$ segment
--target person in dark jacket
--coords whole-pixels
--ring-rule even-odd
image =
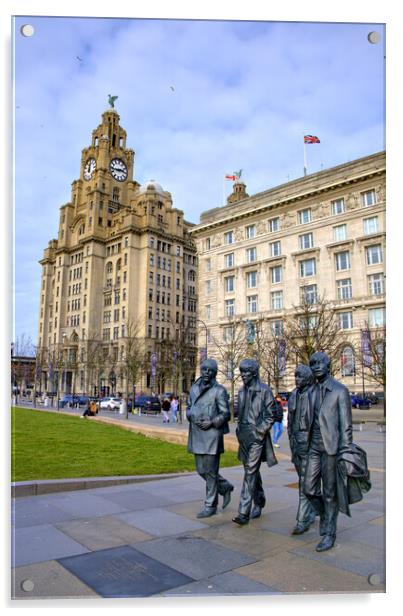
[[[320,516],[320,534],[322,538],[315,550],[319,552],[331,549],[335,543],[338,513],[337,482],[337,456],[341,449],[350,447],[352,440],[352,416],[350,395],[348,389],[341,383],[330,376],[330,358],[324,352],[316,352],[310,356],[310,367],[316,379],[312,394],[312,406],[313,410],[310,429],[310,438],[308,456],[303,490]]]
[[[276,418],[274,397],[271,389],[259,380],[259,370],[257,362],[252,359],[246,359],[240,362],[239,368],[244,386],[238,393],[238,424],[236,432],[239,443],[238,457],[244,464],[244,477],[237,516],[233,518],[234,522],[241,525],[247,524],[250,518],[259,518],[266,501],[260,471],[261,462],[266,461],[269,467],[277,464],[270,436],[270,430]]]
[[[197,514],[197,518],[206,518],[216,513],[218,501],[218,494],[223,495],[223,509],[229,504],[233,488],[232,484],[219,474],[220,455],[224,452],[224,434],[229,432],[228,422],[230,414],[227,390],[216,382],[218,367],[216,361],[211,359],[205,359],[201,366],[201,375],[192,386],[189,395],[189,404],[186,415],[189,422],[188,451],[194,454],[197,472],[206,481],[206,497],[203,509]]]
[[[307,531],[315,519],[315,510],[303,490],[308,453],[309,443],[309,437],[312,413],[312,406],[311,399],[314,376],[309,366],[301,364],[295,369],[295,379],[296,387],[292,392],[288,401],[288,433],[293,462],[298,474],[299,482],[299,502],[296,519],[297,523],[291,534],[298,535]]]

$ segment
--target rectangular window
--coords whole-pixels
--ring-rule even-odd
[[[369,309],[368,312],[368,321],[369,327],[380,327],[385,325],[385,309],[383,308],[375,308],[373,309]]]
[[[234,316],[235,312],[235,300],[233,299],[228,299],[230,300],[225,300],[225,316],[229,317]]]
[[[310,258],[312,259],[308,259],[301,261],[300,262],[300,277],[307,277],[314,276],[316,273],[316,262],[315,258]]]
[[[368,276],[368,280],[369,294],[372,295],[380,295],[384,293],[385,286],[384,283],[384,273],[379,273]]]
[[[246,239],[253,239],[256,235],[256,229],[255,225],[250,225],[246,227]]]
[[[116,340],[119,338],[119,327],[114,327],[113,330],[113,339]]]
[[[271,277],[271,281],[273,284],[282,282],[282,266],[280,265],[270,268]]]
[[[229,231],[225,233],[224,234],[224,243],[226,244],[230,244],[234,243],[234,235],[233,231]]]
[[[378,231],[378,217],[376,216],[374,217],[368,218],[363,220],[364,226],[364,234],[367,235],[375,233],[379,232]]]
[[[301,210],[298,213],[298,218],[299,224],[306,224],[311,222],[311,210],[312,209],[309,208]]]
[[[317,303],[317,286],[318,285],[315,284],[311,285],[307,285],[301,288],[301,295],[302,301],[304,301],[309,304],[313,304]]]
[[[224,327],[223,330],[223,338],[224,342],[228,343],[232,342],[234,333],[233,329],[234,328],[230,326],[228,327]]]
[[[103,331],[103,340],[106,341],[110,339],[110,329],[108,328],[104,328]]]
[[[225,255],[224,256],[224,264],[226,268],[233,267],[234,265],[234,253],[230,253]]]
[[[364,207],[368,207],[374,205],[376,202],[376,196],[375,191],[373,188],[372,190],[366,191],[362,193],[361,194],[362,206]]]
[[[205,315],[206,319],[210,320],[211,318],[211,305],[206,305],[205,308]]]
[[[347,226],[348,225],[344,224],[333,227],[333,238],[335,242],[338,242],[343,241],[347,239]]]
[[[253,272],[248,272],[246,276],[246,285],[248,289],[251,288],[256,288],[257,286],[257,271],[251,271]]]
[[[276,217],[269,220],[269,231],[271,232],[275,232],[279,231],[280,227],[279,217]]]
[[[247,312],[251,313],[255,313],[257,312],[258,302],[258,297],[257,295],[247,296]]]
[[[283,291],[276,291],[271,293],[271,306],[272,310],[279,310],[283,308]]]
[[[224,279],[224,285],[225,291],[226,293],[233,292],[235,289],[235,278],[234,276],[230,276],[225,278]]]
[[[251,247],[253,248],[248,248],[246,251],[246,259],[248,263],[255,262],[257,259],[257,251],[256,247]]]
[[[208,249],[209,251],[211,246],[211,242],[210,238],[206,238],[204,241],[204,248],[207,252]]]
[[[339,253],[338,252],[335,256],[336,264],[336,270],[339,271],[350,269],[350,256],[349,251],[344,251]]]
[[[348,279],[341,279],[337,281],[337,295],[338,299],[344,300],[353,298],[352,297],[352,287],[351,278],[346,278]]]
[[[313,234],[311,233],[305,233],[307,234],[300,235],[299,238],[299,247],[301,250],[308,249],[312,248],[314,244],[313,243]]]
[[[211,280],[207,280],[205,283],[205,292],[207,295],[211,293],[212,287],[212,282]]]
[[[341,214],[345,212],[344,200],[345,199],[341,198],[331,202],[332,214],[335,215]]]
[[[210,272],[211,270],[211,260],[210,258],[205,260],[205,272]]]
[[[271,257],[276,257],[281,255],[281,243],[280,241],[276,241],[269,244],[270,254]]]
[[[339,314],[339,325],[340,329],[351,329],[353,326],[353,317],[352,312],[343,312]]]
[[[279,336],[283,334],[283,321],[281,320],[274,320],[270,322],[270,324],[271,330],[274,336]]]
[[[366,248],[367,262],[368,266],[369,265],[379,264],[383,262],[383,254],[382,247],[379,243],[379,245],[374,245]]]

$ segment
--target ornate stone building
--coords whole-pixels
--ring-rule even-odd
[[[133,347],[133,338],[144,357],[136,384],[138,391],[181,391],[188,388],[194,376],[196,358],[197,260],[195,245],[189,233],[191,226],[183,217],[183,212],[173,207],[171,194],[153,180],[142,186],[133,178],[135,152],[126,146],[126,132],[120,125],[120,118],[115,109],[111,108],[102,114],[102,123],[93,131],[90,145],[82,150],[79,179],[72,181],[71,201],[61,206],[58,237],[50,241],[41,261],[42,272],[38,342],[43,391],[78,392],[110,394],[130,390],[134,383],[126,383],[128,346]],[[172,366],[177,368],[174,378]]]
[[[304,177],[249,197],[244,182],[236,181],[226,206],[206,211],[200,216],[200,223],[190,231],[196,242],[199,258],[199,296],[200,318],[204,321],[210,343],[209,354],[215,354],[213,341],[225,339],[228,323],[234,319],[254,321],[262,317],[278,330],[287,316],[294,312],[302,293],[307,297],[325,296],[339,313],[340,325],[353,345],[347,345],[342,357],[343,365],[340,370],[343,381],[354,391],[362,389],[352,350],[365,329],[383,325],[385,318],[385,153],[381,152]],[[293,388],[295,361],[290,363],[281,384],[281,390]],[[367,389],[382,389],[379,385],[369,382]],[[204,346],[204,332],[200,332],[200,345]]]

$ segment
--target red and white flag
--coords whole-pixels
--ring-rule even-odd
[[[320,141],[318,137],[317,136],[309,135],[305,135],[304,138],[304,143],[307,144],[311,144],[320,143]]]

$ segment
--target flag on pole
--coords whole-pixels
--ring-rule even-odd
[[[318,137],[317,136],[309,135],[304,135],[304,143],[309,144],[321,143]]]
[[[237,176],[235,175],[226,174],[225,177],[225,179],[235,181],[237,178]]]
[[[225,179],[226,179],[234,181],[239,180],[242,174],[242,169],[238,170],[240,171],[236,171],[231,174],[225,174]]]

